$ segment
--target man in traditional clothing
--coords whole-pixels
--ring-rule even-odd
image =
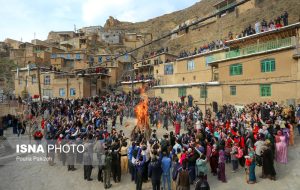
[[[66,145],[66,146],[70,147],[67,149],[71,150],[67,153],[67,163],[68,171],[74,171],[76,170],[74,166],[75,162],[75,147],[74,149],[70,146],[74,146],[74,144],[73,139],[70,139]]]
[[[152,155],[151,162],[149,164],[148,175],[151,179],[153,190],[160,190],[160,181],[162,173],[161,163],[159,159],[157,157],[157,153],[155,150],[153,157]]]
[[[120,146],[120,140],[118,139],[116,139],[112,146],[112,173],[114,182],[116,183],[121,181],[121,163],[120,152],[119,152],[121,147]]]
[[[92,135],[90,134],[88,138],[88,140],[86,137],[84,144],[83,162],[84,166],[84,179],[90,181],[92,181],[91,177],[93,157],[93,145],[90,141],[92,140]]]
[[[104,182],[103,181],[103,171],[105,164],[105,145],[104,140],[102,136],[99,136],[98,139],[97,143],[95,145],[95,152],[97,153],[98,163],[99,164],[98,167],[98,181]]]
[[[136,190],[142,190],[143,178],[143,176],[142,176],[145,165],[146,157],[141,155],[140,155],[137,160],[135,164],[136,170]]]
[[[104,188],[107,189],[111,187],[112,186],[110,182],[111,170],[112,163],[111,150],[106,150],[105,155],[105,159],[104,174]]]

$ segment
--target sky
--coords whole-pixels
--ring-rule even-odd
[[[75,24],[77,29],[87,26],[104,25],[109,16],[116,18],[121,21],[139,22],[189,7],[200,0],[0,0],[0,41],[9,38],[30,42],[33,38],[44,40],[47,38],[48,32],[53,31],[73,31]]]

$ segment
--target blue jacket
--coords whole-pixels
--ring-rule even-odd
[[[128,149],[128,155],[127,153],[129,161],[131,162],[133,155],[134,150],[137,148],[136,146],[132,147],[134,146],[130,146]]]
[[[165,155],[162,159],[162,163],[161,164],[164,176],[165,175],[170,175],[170,170],[172,166],[172,162],[170,158],[166,156]]]

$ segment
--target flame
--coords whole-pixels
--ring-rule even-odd
[[[149,128],[149,122],[148,105],[148,97],[145,93],[145,89],[143,87],[141,90],[141,100],[135,108],[135,112],[137,119],[137,126],[141,129]]]
[[[159,122],[158,121],[157,128],[159,129],[161,127],[161,123]]]

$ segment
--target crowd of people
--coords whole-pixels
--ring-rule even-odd
[[[196,48],[192,51],[184,50],[179,53],[179,58],[182,58],[191,56],[219,49],[226,47],[226,41],[240,38],[248,36],[259,33],[277,29],[288,25],[288,13],[286,10],[284,13],[273,20],[270,20],[268,23],[264,18],[262,21],[258,21],[252,26],[250,25],[247,27],[239,34],[234,37],[233,33],[230,31],[228,35],[227,39],[222,39],[213,41],[209,43],[198,48]]]
[[[153,75],[149,75],[139,74],[137,75],[136,75],[134,79],[135,81],[144,80],[153,80],[154,79]],[[133,78],[129,75],[123,77],[123,81],[127,82],[125,81],[131,81],[131,78]]]
[[[168,47],[164,48],[163,47],[155,51],[153,51],[149,53],[145,53],[142,57],[143,59],[147,59],[151,57],[155,56],[162,53],[168,53],[169,50]]]
[[[208,172],[217,177],[222,182],[227,183],[225,165],[231,163],[232,172],[237,172],[239,167],[245,168],[247,183],[252,184],[257,182],[255,170],[257,166],[263,168],[261,177],[276,180],[276,172],[274,166],[274,161],[287,165],[288,147],[294,145],[294,124],[298,121],[298,128],[300,133],[300,105],[296,108],[289,106],[283,107],[274,102],[255,103],[247,105],[239,111],[233,105],[225,105],[217,112],[212,112],[208,109],[203,113],[199,107],[193,103],[193,96],[188,96],[187,101],[175,102],[167,102],[159,98],[150,98],[148,104],[150,131],[135,126],[130,135],[126,136],[124,132],[129,124],[123,121],[125,117],[134,117],[134,107],[144,100],[140,98],[132,99],[131,94],[122,94],[74,100],[53,99],[41,106],[42,120],[41,125],[32,133],[37,142],[44,138],[48,143],[65,144],[69,146],[82,144],[85,148],[83,153],[71,152],[67,154],[61,153],[56,157],[53,151],[48,154],[51,159],[48,164],[53,166],[56,159],[62,162],[70,172],[76,170],[76,163],[84,165],[84,171],[83,178],[88,181],[92,180],[91,173],[94,166],[98,167],[97,179],[103,183],[105,189],[112,187],[111,176],[115,183],[121,182],[122,174],[130,173],[131,179],[136,185],[136,189],[141,190],[144,182],[151,181],[153,189],[190,189],[192,183],[196,189],[209,189],[208,178]],[[36,112],[29,107],[24,110],[24,118],[35,119]],[[166,133],[160,138],[156,131],[165,129]],[[93,154],[97,155],[95,160]]]
[[[261,21],[257,20],[257,22],[252,26],[250,25],[244,29],[241,33],[236,36],[236,39],[248,36],[259,33],[277,29],[288,25],[288,13],[286,10],[284,13],[273,20],[271,20],[268,22],[264,19]],[[234,38],[232,32],[229,32],[228,36],[229,40],[235,39]]]
[[[198,47],[200,48],[195,48],[194,51],[189,51],[185,50],[180,52],[178,57],[181,58],[187,57],[199,54],[204,53],[215,50],[220,49],[225,47],[225,40],[224,42],[221,38],[220,40],[216,40],[209,43],[205,45]]]

